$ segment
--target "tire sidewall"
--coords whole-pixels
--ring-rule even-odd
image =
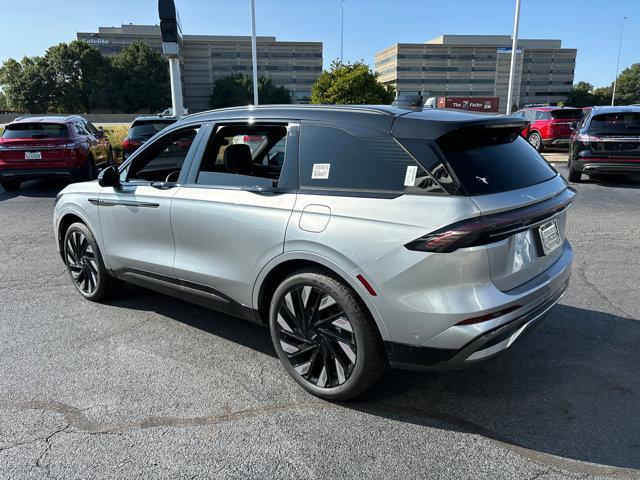
[[[536,132],[534,132],[529,135],[528,141],[537,151],[541,151],[542,147],[542,139],[540,134]],[[538,146],[534,145],[531,141],[532,137],[537,137],[538,141]]]
[[[84,297],[89,300],[96,301],[104,297],[107,284],[107,274],[101,255],[99,247],[90,229],[85,225],[81,223],[73,223],[67,230],[64,237],[63,246],[63,256],[65,265],[72,282],[77,291]],[[93,250],[95,252],[96,262],[98,266],[97,271],[97,287],[91,295],[86,293],[81,290],[73,277],[67,261],[67,243],[69,236],[74,232],[80,232],[85,236],[90,243]]]
[[[307,391],[317,396],[328,399],[342,399],[350,397],[352,392],[360,391],[358,384],[365,368],[365,364],[368,359],[367,343],[365,338],[363,322],[368,321],[362,308],[354,298],[348,299],[332,282],[326,281],[326,275],[309,272],[292,274],[280,284],[273,295],[269,311],[269,326],[273,345],[281,362],[291,377]],[[277,329],[277,316],[278,308],[286,293],[292,289],[304,285],[319,288],[331,296],[336,301],[346,314],[353,328],[357,350],[355,367],[350,377],[344,384],[331,388],[321,388],[305,380],[295,371],[280,344]]]

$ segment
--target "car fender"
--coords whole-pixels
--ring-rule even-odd
[[[386,341],[390,340],[390,336],[383,319],[371,296],[362,284],[348,271],[342,267],[336,262],[328,257],[315,252],[299,250],[290,250],[274,258],[263,267],[258,276],[255,282],[252,295],[253,309],[258,309],[260,290],[265,279],[270,272],[279,265],[285,262],[293,260],[304,260],[317,263],[332,271],[348,284],[358,294],[369,310],[377,326],[383,340]]]

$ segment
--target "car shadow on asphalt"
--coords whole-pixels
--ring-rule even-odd
[[[414,424],[473,433],[516,446],[561,457],[611,466],[636,469],[640,468],[640,321],[600,312],[558,304],[542,325],[503,355],[485,363],[465,370],[436,373],[388,371],[380,382],[354,402],[344,405],[364,412]]]
[[[596,178],[591,178],[583,175],[582,183],[589,184],[597,184],[606,187],[614,187],[630,189],[640,189],[640,175],[628,176],[619,175],[603,176]]]
[[[428,373],[389,370],[377,384],[354,401],[338,403],[341,407],[416,425],[476,434],[518,447],[571,459],[624,468],[640,468],[640,350],[640,321],[600,312],[558,304],[544,322],[504,355],[465,370]],[[111,303],[120,307],[154,311],[169,318],[273,357],[275,353],[266,328],[178,300],[128,285],[125,294]]]
[[[25,182],[17,191],[6,191],[0,185],[0,202],[19,197],[44,198],[55,198],[56,196],[67,184],[56,180],[41,180],[39,181],[31,181]]]

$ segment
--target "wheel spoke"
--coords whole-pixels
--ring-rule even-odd
[[[349,338],[343,336],[334,331],[324,328],[320,328],[319,331],[326,337],[327,337],[333,341],[338,342],[343,342],[351,347],[355,347],[355,343]]]
[[[331,388],[344,383],[348,380],[354,369],[357,349],[352,325],[343,309],[324,289],[317,286],[303,285],[291,288],[284,296],[280,304],[276,319],[276,333],[287,360],[294,369],[296,374],[320,388]]]
[[[285,295],[285,302],[282,303],[279,313],[282,317],[284,321],[294,332],[296,328],[300,333],[304,331],[301,323],[298,319],[293,311],[293,303],[291,299],[290,294]]]

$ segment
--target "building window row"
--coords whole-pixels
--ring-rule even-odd
[[[446,72],[495,72],[495,67],[490,66],[486,67],[466,66],[426,66],[424,67],[398,67],[397,70],[400,71],[423,71]]]
[[[322,58],[322,53],[288,52],[265,52],[259,50],[256,55],[261,58]],[[211,58],[252,58],[252,52],[248,51],[237,52],[211,52]]]
[[[433,54],[428,53],[424,54],[399,54],[396,56],[400,59],[450,59],[471,60],[488,59],[495,60],[497,55],[493,54],[454,54],[456,53],[448,54]]]

